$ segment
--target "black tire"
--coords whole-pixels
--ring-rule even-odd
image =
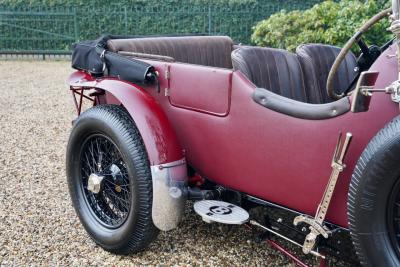
[[[152,219],[152,181],[149,160],[139,131],[128,113],[123,107],[114,105],[100,105],[89,109],[80,115],[74,124],[69,140],[66,157],[66,165],[69,190],[73,205],[85,229],[93,240],[104,249],[113,253],[120,254],[136,253],[143,250],[156,238],[159,231],[154,225]],[[125,181],[124,201],[126,210],[120,209],[117,213],[112,210],[116,204],[107,205],[105,188],[101,199],[100,194],[95,194],[83,186],[84,181],[88,180],[82,172],[86,167],[83,154],[87,142],[94,142],[92,138],[102,141],[111,146],[114,154],[110,155],[110,159],[119,157],[121,165],[125,172],[119,171],[114,177],[119,174]],[[101,154],[99,161],[103,160],[103,152],[99,152],[97,155]],[[101,213],[101,207],[108,210]],[[119,201],[119,197],[115,197],[114,202]],[[122,192],[120,187],[118,192]],[[114,222],[118,221],[119,225]]]
[[[393,219],[400,216],[400,209],[396,209],[394,199],[399,196],[400,186],[400,117],[396,117],[382,129],[378,133],[370,142],[363,152],[354,170],[350,185],[348,197],[348,212],[349,224],[352,238],[360,263],[364,266],[400,266],[400,261],[399,236],[396,240],[396,234],[400,234],[399,223],[395,223]]]

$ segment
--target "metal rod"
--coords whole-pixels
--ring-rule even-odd
[[[343,162],[343,160],[347,152],[352,138],[352,134],[348,132],[347,131],[345,138],[345,140],[342,146],[340,157],[339,157],[338,161],[341,165]]]
[[[267,239],[266,242],[274,248],[285,255],[289,258],[297,265],[301,267],[308,267],[310,266],[306,264],[302,262],[302,261],[287,250],[277,243],[270,239]]]
[[[82,97],[88,100],[93,101],[95,101],[93,99],[88,96],[86,96],[86,95],[82,93],[82,94],[81,93],[76,91],[75,93],[79,95],[81,95],[82,95]],[[84,90],[86,90],[85,88]]]
[[[383,92],[387,93],[387,89],[362,89],[362,92]]]
[[[73,11],[74,25],[74,39],[76,40],[74,40],[76,43],[79,39],[79,31],[78,18],[76,9],[75,7]]]
[[[71,89],[72,97],[76,108],[77,114],[79,112],[77,100],[76,101],[75,91]]]
[[[302,248],[304,246],[284,236],[279,233],[274,231],[274,230],[267,228],[269,227],[264,226],[253,220],[250,220],[249,223],[253,225],[257,226],[273,234],[278,236],[287,241],[293,244]],[[313,250],[311,250],[310,253],[315,256],[318,257],[325,259],[325,256]]]
[[[321,258],[320,261],[320,262],[319,266],[322,267],[328,267],[328,263],[327,259],[325,259]]]
[[[211,14],[211,7],[209,4],[208,9],[208,34],[211,35],[211,22],[212,24],[211,19],[212,21]]]
[[[124,23],[125,33],[127,36],[128,32],[128,27],[127,12],[127,8],[128,7],[124,6]]]
[[[78,113],[78,117],[81,113],[83,100],[83,94],[84,88],[82,88],[80,94],[79,108]]]

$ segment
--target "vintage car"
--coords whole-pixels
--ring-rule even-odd
[[[295,53],[273,48],[237,45],[227,36],[178,36],[138,37],[104,36],[99,39],[75,44],[71,65],[78,70],[70,75],[68,82],[79,115],[74,121],[67,149],[66,166],[70,195],[79,218],[91,238],[104,249],[119,254],[135,253],[144,249],[156,238],[158,232],[177,228],[188,200],[205,222],[240,224],[261,231],[259,236],[303,267],[303,262],[277,242],[284,239],[302,248],[303,252],[323,260],[330,255],[367,266],[400,266],[400,124],[399,111],[400,91],[397,36],[400,31],[397,0],[391,9],[384,10],[365,23],[343,48],[322,44],[305,44],[298,47]],[[390,15],[392,23],[390,28],[395,37],[381,46],[364,44],[362,34],[381,19]],[[356,42],[362,50],[357,59],[350,49]],[[83,112],[84,101],[93,101],[93,106]]]

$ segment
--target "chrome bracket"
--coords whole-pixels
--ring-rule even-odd
[[[384,89],[374,88],[372,87],[374,86],[362,86],[360,89],[362,94],[367,96],[371,96],[373,94],[371,93],[380,92],[388,94],[391,94],[391,100],[396,103],[400,103],[400,80],[397,80],[385,88]]]
[[[400,80],[396,80],[390,85],[386,88],[384,89],[386,93],[390,93],[391,95],[391,99],[393,102],[400,103]]]
[[[164,95],[167,97],[171,96],[170,95],[170,81],[171,77],[170,66],[167,66],[167,69],[165,71],[164,76],[165,74],[165,78],[167,81],[167,86],[164,90]]]
[[[319,203],[316,214],[314,218],[308,216],[300,215],[295,218],[293,223],[296,227],[300,223],[304,223],[309,225],[309,232],[306,237],[302,247],[303,253],[308,254],[314,249],[318,236],[322,235],[324,238],[328,238],[331,232],[324,224],[324,222],[331,200],[339,175],[343,171],[345,167],[343,161],[351,141],[352,135],[351,133],[347,133],[343,142],[342,139],[342,135],[340,132],[338,139],[332,161],[331,165],[332,171],[331,175],[320,203]]]

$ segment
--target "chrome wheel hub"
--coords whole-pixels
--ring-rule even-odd
[[[104,178],[104,176],[98,175],[94,173],[92,173],[89,177],[88,182],[87,189],[93,193],[98,194],[101,190],[101,184]]]

